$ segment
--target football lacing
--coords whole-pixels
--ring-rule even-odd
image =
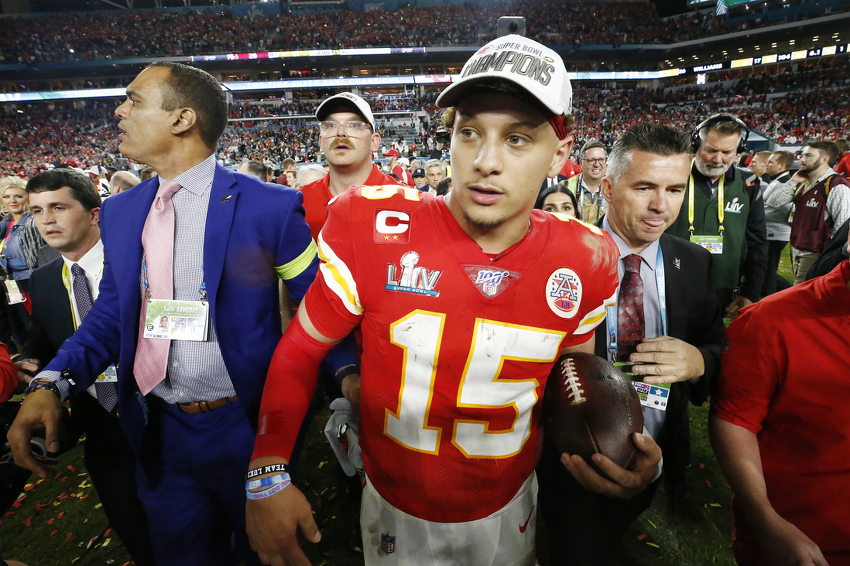
[[[569,358],[563,362],[561,368],[561,372],[564,378],[564,383],[569,389],[568,395],[572,405],[576,405],[586,402],[586,398],[584,398],[582,394],[584,393],[579,377],[575,370],[573,359]]]

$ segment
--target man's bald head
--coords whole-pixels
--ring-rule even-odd
[[[114,195],[127,190],[141,182],[134,174],[127,171],[117,171],[112,177],[110,181],[110,194]]]

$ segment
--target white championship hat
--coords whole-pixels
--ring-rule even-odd
[[[505,83],[519,87],[556,115],[571,114],[572,88],[562,59],[555,51],[531,39],[516,35],[507,35],[492,41],[477,51],[465,64],[458,80],[442,91],[436,102],[437,106],[443,108],[454,106],[469,88],[484,83]]]
[[[375,121],[369,104],[363,99],[357,95],[349,92],[345,92],[329,97],[320,104],[315,113],[317,120],[323,121],[332,110],[341,106],[347,106],[363,117],[370,125],[373,131],[376,131]]]

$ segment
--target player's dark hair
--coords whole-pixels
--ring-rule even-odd
[[[81,204],[86,211],[90,211],[101,206],[102,200],[91,180],[84,174],[68,169],[57,169],[36,174],[27,182],[26,189],[27,194],[55,191],[65,187],[70,189],[71,196]]]
[[[817,149],[823,154],[828,155],[828,164],[830,167],[834,166],[837,161],[840,154],[835,143],[830,141],[815,141],[807,144],[809,148]]]
[[[671,156],[683,154],[690,155],[692,148],[692,141],[689,135],[682,130],[671,126],[654,123],[643,123],[628,128],[615,142],[608,157],[607,177],[614,183],[625,173],[631,160],[633,151],[638,151],[665,156]]]
[[[178,108],[191,108],[198,117],[197,122],[201,139],[208,148],[215,149],[227,125],[228,116],[226,96],[217,80],[203,70],[183,64],[170,62],[155,62],[148,67],[166,67],[170,69],[170,74],[166,82],[168,88],[164,89],[162,97],[162,110],[172,111]]]

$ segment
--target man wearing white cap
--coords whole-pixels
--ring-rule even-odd
[[[534,566],[537,489],[534,472],[541,399],[553,362],[565,351],[593,352],[593,331],[613,301],[617,286],[618,247],[607,233],[574,220],[531,211],[544,177],[558,175],[572,147],[571,89],[561,57],[549,48],[523,37],[513,35],[500,38],[479,49],[463,68],[460,79],[439,95],[437,106],[450,108],[452,187],[444,198],[401,187],[361,187],[333,201],[320,241],[321,270],[277,350],[268,375],[249,477],[263,478],[284,469],[315,384],[316,367],[331,345],[361,323],[364,347],[360,396],[361,446],[366,476],[361,515],[365,564],[430,566]],[[266,564],[308,565],[294,535],[297,525],[309,541],[318,542],[320,535],[304,495],[291,484],[271,491],[272,479],[250,491],[247,513],[251,543]],[[588,489],[624,498],[638,493],[653,480],[662,453],[651,438],[636,434],[633,439],[639,450],[638,463],[630,472],[595,454],[594,462],[611,480],[599,476],[578,456],[563,455],[564,466]]]
[[[387,167],[389,171],[397,176],[402,183],[409,186],[413,186],[413,180],[409,171],[401,165],[401,160],[406,158],[399,158],[399,152],[395,149],[391,149],[384,154],[387,162]]]
[[[395,185],[399,182],[383,173],[378,166],[373,164],[371,158],[381,143],[380,135],[376,133],[374,117],[368,103],[356,94],[345,92],[328,98],[318,107],[315,115],[320,126],[320,146],[329,166],[328,174],[319,180],[301,187],[306,215],[314,240],[318,240],[318,235],[326,219],[328,202],[334,197],[341,194],[353,185]]]

